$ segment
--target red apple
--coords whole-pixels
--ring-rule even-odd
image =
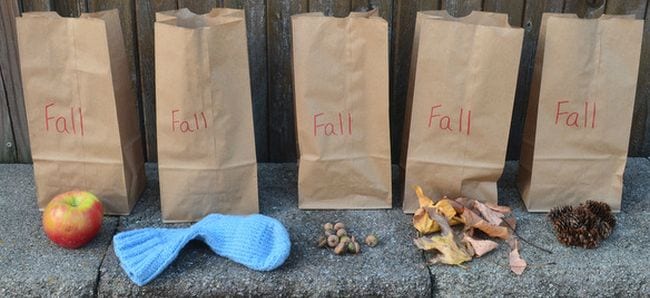
[[[97,197],[89,192],[76,190],[57,195],[49,202],[44,211],[43,216],[43,227],[46,234],[50,240],[63,247],[72,249],[80,247],[92,240],[100,231],[103,218],[103,206]]]

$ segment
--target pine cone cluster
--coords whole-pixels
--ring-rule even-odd
[[[608,237],[611,233],[615,225],[616,221],[614,217],[611,213],[611,209],[609,205],[603,202],[588,201],[585,203],[581,204],[575,208],[571,206],[565,206],[553,208],[548,215],[552,223],[557,239],[562,243],[568,246],[577,246],[585,248],[594,248],[598,246],[600,242]]]

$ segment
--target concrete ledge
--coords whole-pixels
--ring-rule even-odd
[[[256,272],[217,256],[200,242],[192,243],[171,266],[156,279],[144,287],[135,286],[123,272],[111,248],[101,269],[99,294],[111,296],[139,295],[170,296],[220,296],[229,295],[259,296],[263,295],[276,296],[376,296],[380,295],[399,296],[409,292],[409,296],[430,296],[432,288],[429,272],[424,265],[421,253],[409,242],[413,232],[409,229],[410,217],[403,214],[400,209],[364,211],[302,211],[297,209],[296,164],[261,164],[259,168],[260,176],[260,207],[262,213],[276,218],[288,228],[293,243],[290,257],[280,269],[272,272]],[[378,247],[366,249],[359,255],[338,257],[330,251],[316,248],[315,243],[323,221],[343,220],[349,227],[348,232],[361,236],[374,231],[383,241]],[[160,219],[157,174],[154,167],[148,167],[149,187],[131,216],[120,218],[119,231],[152,226],[164,226]]]
[[[31,296],[58,296],[67,297],[92,296],[97,293],[98,271],[116,228],[118,221],[117,217],[105,217],[100,235],[88,245],[80,249],[70,250],[59,247],[49,241],[42,229],[42,216],[37,207],[35,189],[33,178],[33,169],[31,165],[0,165],[0,297]]]
[[[650,197],[650,160],[643,158],[630,158],[626,171],[622,212],[616,215],[618,224],[612,236],[598,249],[590,250],[564,247],[556,241],[544,214],[526,214],[515,186],[516,162],[509,162],[500,184],[500,203],[512,206],[518,219],[518,231],[523,237],[554,252],[550,255],[522,242],[521,253],[530,266],[520,278],[512,274],[507,267],[507,247],[503,243],[498,250],[468,264],[467,269],[447,266],[425,266],[423,255],[411,243],[415,233],[410,225],[411,217],[403,214],[399,208],[375,211],[302,211],[297,209],[296,164],[263,164],[259,165],[261,213],[277,218],[286,225],[292,238],[292,254],[284,266],[273,272],[256,272],[215,255],[201,242],[192,242],[172,265],[155,280],[143,288],[134,285],[123,272],[110,244],[110,238],[115,232],[146,227],[184,225],[163,225],[160,220],[157,171],[154,164],[147,165],[148,187],[131,216],[107,217],[101,235],[88,246],[78,250],[66,250],[51,244],[42,231],[39,212],[36,207],[31,165],[0,165],[0,246],[0,296],[223,296],[449,296],[500,296],[511,295],[542,296],[650,296],[650,254],[646,247],[650,240]],[[365,248],[361,255],[338,257],[329,251],[315,248],[314,242],[323,221],[345,220],[352,234],[362,236],[373,231],[383,241],[377,248]],[[394,193],[399,199],[401,185],[394,183]],[[393,206],[402,204],[398,198]]]
[[[508,268],[508,246],[504,243],[497,250],[468,264],[468,268],[441,266],[431,266],[431,271],[435,278],[435,291],[438,296],[450,297],[467,296],[524,296],[609,297],[650,296],[650,253],[647,247],[650,242],[650,163],[646,158],[628,159],[625,177],[624,198],[622,204],[622,212],[616,215],[617,225],[611,236],[596,249],[569,248],[562,245],[557,241],[545,214],[526,213],[515,184],[516,163],[508,162],[505,173],[500,182],[499,203],[513,207],[518,223],[517,230],[520,235],[537,245],[552,250],[551,255],[522,242],[520,252],[529,266],[521,277],[511,273]]]

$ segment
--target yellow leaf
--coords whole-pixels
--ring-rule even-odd
[[[418,208],[414,214],[413,219],[413,224],[416,229],[422,234],[427,234],[436,232],[440,231],[440,227],[435,221],[431,219],[427,213],[424,208]]]
[[[434,205],[433,200],[426,196],[426,194],[425,196],[421,187],[416,185],[414,188],[419,201],[420,208],[428,207],[432,207]]]
[[[455,242],[453,233],[448,233],[444,235],[438,235],[431,237],[422,237],[414,240],[417,247],[423,250],[436,250],[441,253],[431,260],[431,263],[442,263],[452,265],[459,265],[467,261],[469,261],[473,258],[468,253]]]
[[[428,234],[440,231],[440,226],[432,218],[431,212],[437,212],[443,215],[448,221],[450,225],[455,225],[463,222],[457,215],[457,211],[454,207],[455,203],[445,197],[434,204],[432,200],[423,194],[422,190],[419,186],[415,186],[415,192],[419,199],[420,207],[414,214],[413,221],[414,227],[422,234]]]

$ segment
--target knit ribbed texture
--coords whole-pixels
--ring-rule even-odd
[[[216,214],[212,214],[188,228],[169,229],[161,228],[148,228],[123,232],[114,236],[114,249],[122,267],[133,282],[140,286],[145,285],[161,273],[177,256],[182,248],[192,239],[202,240],[217,254],[252,269],[262,271],[270,271],[282,265],[289,255],[291,245],[288,233],[284,226],[277,220],[263,215],[237,216]]]

